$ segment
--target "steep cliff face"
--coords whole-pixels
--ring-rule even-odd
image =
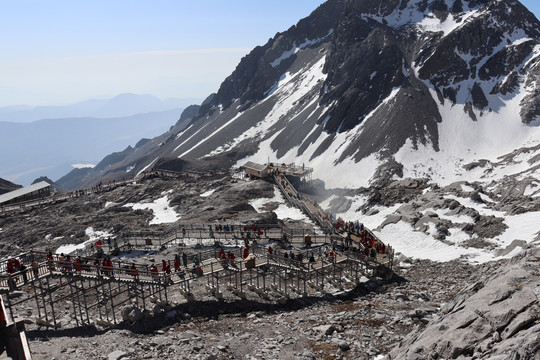
[[[329,0],[296,25],[274,37],[242,59],[235,71],[223,82],[218,92],[208,98],[186,128],[168,137],[169,141],[145,152],[145,158],[133,159],[137,170],[153,166],[159,158],[179,158],[186,162],[228,167],[249,160],[264,162],[270,158],[285,162],[303,162],[321,170],[314,174],[332,186],[356,187],[368,184],[381,165],[389,162],[403,168],[404,176],[434,177],[437,167],[452,169],[453,177],[463,174],[463,165],[482,159],[495,160],[499,156],[539,141],[540,97],[538,82],[540,67],[540,22],[517,1],[413,0]],[[363,174],[349,179],[348,183],[336,180],[332,174],[344,171]]]

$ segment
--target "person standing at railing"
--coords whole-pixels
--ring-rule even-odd
[[[50,272],[51,274],[54,269],[55,264],[54,263],[54,259],[52,254],[52,250],[51,252],[50,250],[46,257],[47,264]]]
[[[110,277],[114,277],[113,266],[113,264],[110,256],[109,258],[108,256],[107,261],[107,266],[109,274]]]
[[[32,258],[31,267],[34,275],[34,279],[37,279],[39,276],[39,264],[36,259],[35,257]]]
[[[179,272],[180,270],[180,256],[177,254],[175,254],[174,262],[174,266],[175,272]]]
[[[25,264],[23,262],[21,265],[20,263],[19,269],[21,273],[23,278],[23,282],[26,284],[28,280],[27,275],[27,268]]]
[[[154,263],[151,268],[151,276],[154,281],[159,281],[159,274],[157,266]]]
[[[107,267],[108,269],[107,263],[107,259],[105,256],[101,262],[101,268],[103,272],[103,275],[108,276],[108,274]]]
[[[167,264],[165,271],[165,286],[170,285],[172,284],[171,275],[171,269],[170,264]]]
[[[227,251],[227,255],[229,263],[232,265],[234,265],[235,257],[234,253],[230,251]]]
[[[13,274],[15,271],[15,265],[12,259],[9,259],[7,262],[7,273],[9,274]]]
[[[130,274],[133,278],[135,281],[138,277],[138,271],[136,266],[134,262],[133,262],[130,268]]]
[[[77,274],[80,275],[82,270],[82,262],[80,258],[81,257],[77,257],[74,261],[74,267]]]
[[[98,257],[95,257],[93,264],[96,270],[96,273],[98,277],[101,275],[100,270],[100,262]]]
[[[195,267],[199,266],[200,262],[200,260],[198,256],[199,255],[194,255],[193,258],[193,262]]]

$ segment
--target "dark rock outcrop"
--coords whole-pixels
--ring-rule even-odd
[[[462,290],[454,299],[443,306],[438,317],[428,324],[425,328],[415,331],[405,338],[390,354],[391,359],[427,359],[468,357],[498,359],[536,359],[540,351],[540,311],[539,296],[540,278],[538,274],[538,266],[540,259],[540,249],[532,249],[521,253],[493,272],[486,274],[475,283]]]

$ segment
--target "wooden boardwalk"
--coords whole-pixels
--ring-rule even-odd
[[[305,212],[321,229],[292,229],[282,225],[261,224],[255,225],[225,224],[225,230],[216,224],[198,225],[175,225],[161,232],[149,231],[122,234],[111,244],[102,244],[100,250],[92,243],[70,254],[72,258],[68,261],[55,254],[50,259],[45,252],[33,251],[15,256],[27,269],[8,272],[7,260],[0,263],[0,293],[12,319],[22,315],[28,302],[35,302],[38,311],[36,324],[57,329],[62,325],[59,314],[68,308],[78,327],[92,323],[104,325],[117,323],[123,319],[121,312],[127,305],[135,304],[143,310],[150,310],[157,304],[165,305],[171,292],[180,292],[188,302],[194,300],[193,287],[203,285],[207,294],[223,301],[225,293],[240,298],[259,297],[265,301],[285,301],[289,298],[320,294],[343,289],[345,284],[357,285],[367,278],[388,276],[392,272],[393,252],[366,256],[364,246],[354,234],[347,236],[352,245],[341,251],[337,239],[344,240],[346,234],[335,234],[329,218],[315,202],[297,192],[284,174],[274,173],[274,180],[289,203]],[[187,267],[182,264],[178,271],[167,273],[159,266],[158,272],[136,259],[128,262],[116,259],[107,265],[100,260],[95,262],[98,250],[120,251],[129,250],[160,250],[171,246],[188,251],[188,242],[192,243]],[[297,245],[293,250],[277,249],[271,254],[266,247],[255,245],[281,241],[282,245]],[[234,262],[219,257],[219,246],[228,245],[227,252],[234,254]],[[247,258],[242,258],[244,241],[252,244]],[[366,233],[377,242],[381,242],[366,228]],[[311,244],[305,244],[306,237],[311,238]],[[200,249],[204,245],[213,247],[206,250]]]
[[[345,282],[359,283],[362,277],[384,276],[390,258],[371,259],[354,252],[336,252],[335,257],[317,256],[318,249],[308,249],[295,252],[302,255],[303,261],[293,260],[277,254],[269,254],[265,247],[251,247],[250,255],[246,260],[241,257],[242,249],[234,249],[235,261],[231,263],[218,258],[216,249],[200,253],[200,272],[190,263],[188,268],[182,267],[180,271],[168,274],[160,270],[155,274],[145,264],[136,264],[137,274],[130,270],[132,263],[115,261],[110,268],[92,264],[92,258],[81,258],[82,266],[61,261],[55,254],[53,261],[46,259],[46,254],[41,252],[29,252],[20,257],[30,270],[1,275],[0,280],[0,293],[4,295],[9,314],[15,319],[30,301],[34,302],[38,310],[37,321],[38,325],[60,328],[59,311],[69,305],[70,311],[79,327],[94,322],[112,324],[121,321],[121,310],[125,305],[134,303],[145,310],[152,309],[155,303],[167,303],[170,291],[179,291],[189,301],[195,300],[191,289],[196,284],[204,284],[207,291],[218,299],[223,299],[223,293],[228,292],[240,298],[245,298],[247,292],[266,300],[282,301],[292,296],[296,297],[316,293],[324,293],[326,284],[341,290]],[[31,270],[31,262],[35,260],[38,266]],[[15,291],[20,288],[25,290],[23,295]],[[21,296],[12,299],[14,291]]]

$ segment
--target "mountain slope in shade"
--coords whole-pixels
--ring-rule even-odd
[[[497,163],[500,156],[526,146],[532,148],[540,142],[540,99],[537,79],[540,72],[540,22],[517,1],[475,0],[447,0],[371,1],[329,0],[286,32],[279,33],[265,45],[256,48],[240,62],[236,69],[222,84],[218,92],[207,99],[188,126],[139,162],[151,168],[161,157],[176,158],[203,166],[238,166],[249,160],[305,163],[315,169],[314,176],[323,180],[328,187],[356,187],[369,185],[381,176],[427,177],[443,184],[471,176],[464,166],[479,160]],[[489,176],[480,171],[476,168],[475,176]]]
[[[7,154],[0,159],[0,173],[7,179],[29,185],[35,178],[45,175],[53,179],[58,178],[69,171],[77,164],[95,164],[104,156],[114,150],[136,143],[140,138],[160,134],[174,124],[182,110],[177,109],[156,113],[140,114],[128,117],[103,119],[97,118],[79,118],[42,120],[30,123],[12,123],[0,122],[0,153]]]
[[[11,182],[7,180],[0,178],[0,195],[6,193],[7,193],[22,187],[21,185],[18,185]]]
[[[117,179],[125,177],[130,178],[154,165],[160,157],[167,157],[167,153],[160,149],[165,149],[167,144],[173,140],[176,134],[184,129],[199,109],[199,105],[189,105],[182,113],[180,117],[174,125],[170,127],[168,131],[151,139],[144,138],[139,140],[134,147],[129,146],[122,151],[113,153],[108,155],[99,162],[96,166],[84,168],[77,168],[72,170],[56,181],[60,188],[67,190],[74,190],[92,186],[102,181],[110,179]]]

